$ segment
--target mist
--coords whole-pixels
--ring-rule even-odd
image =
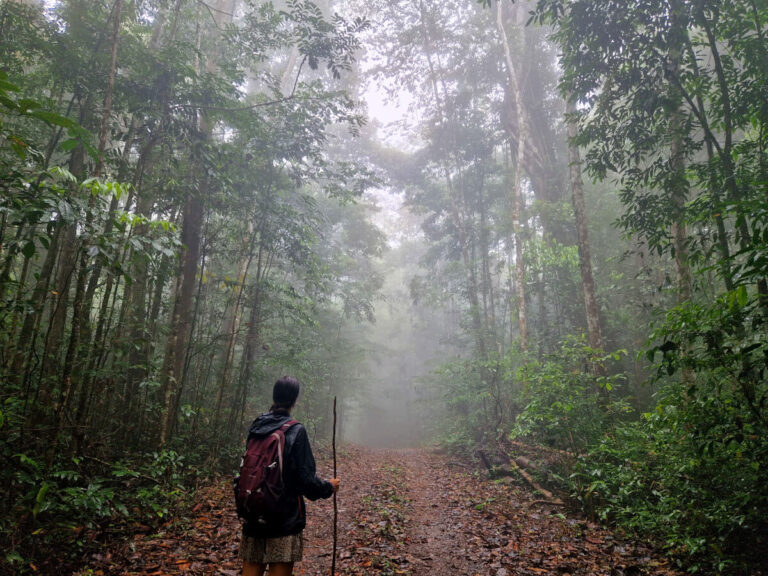
[[[359,515],[391,511],[372,531],[391,543],[423,543],[435,528],[422,513],[417,536],[391,522],[441,501],[466,469],[484,500],[455,496],[476,510],[507,500],[506,488],[481,482],[479,471],[536,490],[547,498],[513,503],[509,509],[562,508],[563,515],[526,516],[542,535],[573,511],[664,544],[675,565],[703,573],[750,573],[765,545],[768,472],[768,106],[768,7],[752,0],[525,0],[104,0],[0,0],[0,461],[0,549],[0,573],[49,573],[60,558],[78,572],[108,539],[170,529],[177,508],[201,525],[199,494],[212,503],[209,518],[225,518],[223,481],[237,471],[250,424],[272,407],[275,380],[289,374],[302,384],[293,415],[302,425],[325,474],[335,447],[358,456],[356,487],[375,486],[384,505],[372,510],[356,499]],[[498,533],[478,556],[530,548],[500,503]],[[521,554],[468,573],[518,573]],[[387,492],[399,475],[422,478],[411,494]],[[434,556],[415,548],[392,553],[398,562]],[[366,476],[387,469],[385,483]],[[550,572],[576,573],[565,563]],[[581,522],[568,518],[563,535]]]

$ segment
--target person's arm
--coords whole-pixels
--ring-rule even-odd
[[[329,498],[334,492],[334,488],[333,484],[318,477],[316,473],[316,466],[306,430],[303,426],[299,426],[294,444],[292,450],[292,457],[295,468],[297,486],[302,495],[313,501],[322,498]]]

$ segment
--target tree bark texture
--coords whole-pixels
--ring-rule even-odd
[[[497,5],[497,13],[496,24],[503,44],[508,81],[508,89],[512,95],[517,121],[515,169],[514,167],[512,192],[513,208],[513,227],[515,250],[515,267],[517,304],[521,349],[526,353],[528,349],[528,336],[525,297],[525,269],[521,222],[522,204],[522,173],[525,163],[525,157],[529,131],[524,111],[519,77],[513,60],[503,19],[503,8],[500,1]]]
[[[569,95],[566,99],[566,120],[568,128],[569,171],[572,191],[572,199],[577,230],[579,259],[583,294],[586,314],[589,346],[595,349],[601,349],[603,345],[600,318],[592,266],[583,179],[581,169],[581,157],[579,148],[575,140],[578,135],[578,128],[576,118],[576,103],[573,97]]]

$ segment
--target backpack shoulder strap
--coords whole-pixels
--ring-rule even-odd
[[[287,432],[288,429],[295,425],[299,423],[298,421],[294,419],[290,419],[281,426],[280,429],[283,433]]]
[[[281,479],[282,478],[283,468],[283,454],[285,439],[285,432],[294,425],[299,423],[298,421],[291,419],[283,424],[283,425],[272,433],[272,436],[275,436],[278,441],[277,451],[278,449],[278,460]]]

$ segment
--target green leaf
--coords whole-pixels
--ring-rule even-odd
[[[15,101],[5,96],[0,92],[0,103],[7,108],[11,110],[17,110],[17,107]]]
[[[44,121],[50,124],[66,128],[76,128],[78,124],[71,119],[56,113],[44,110],[30,110],[29,115]]]
[[[22,160],[26,160],[27,154],[27,148],[26,144],[22,141],[16,138],[11,137],[10,142],[10,146],[14,153]]]
[[[36,248],[34,242],[30,241],[23,246],[22,250],[22,254],[26,259],[30,259],[34,256],[36,252]]]
[[[5,559],[10,565],[19,564],[24,564],[25,562],[24,558],[16,551],[13,551],[5,555]]]
[[[66,152],[70,151],[74,149],[78,146],[79,142],[77,139],[71,138],[61,142],[59,146],[60,150]]]
[[[737,301],[740,307],[742,308],[746,306],[748,302],[748,295],[746,286],[742,286],[737,287],[736,293]]]
[[[35,500],[35,504],[32,511],[34,517],[38,515],[45,500],[45,497],[50,488],[49,484],[44,482],[37,494]]]
[[[19,92],[20,88],[17,86],[3,79],[0,79],[0,89],[9,91],[14,92]]]
[[[60,214],[63,220],[68,221],[72,221],[74,214],[74,212],[70,204],[66,201],[62,199],[58,201],[57,207]]]

